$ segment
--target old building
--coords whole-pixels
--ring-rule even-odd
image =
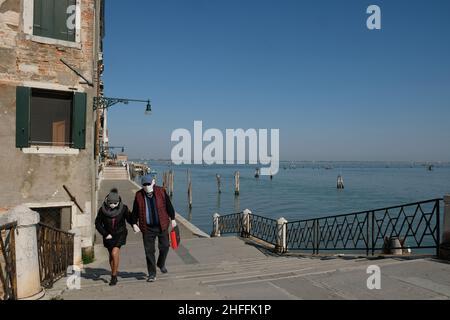
[[[0,180],[0,208],[10,208],[24,203],[40,213],[42,222],[64,230],[79,230],[82,236],[82,246],[87,253],[91,251],[94,239],[93,221],[96,212],[97,166],[95,137],[103,134],[96,131],[96,120],[101,117],[93,109],[93,98],[102,94],[101,73],[103,69],[102,60],[103,19],[104,5],[102,0],[0,0]]]

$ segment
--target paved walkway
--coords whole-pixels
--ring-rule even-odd
[[[145,262],[142,245],[138,243],[130,243],[122,251],[121,270],[118,287],[108,287],[109,274],[107,262],[98,261],[86,267],[81,286],[81,290],[65,292],[61,297],[66,300],[89,299],[104,299],[108,300],[121,299],[149,299],[194,300],[198,299],[215,300],[247,300],[348,299],[450,299],[450,264],[428,259],[412,259],[388,258],[375,260],[361,259],[330,258],[324,259],[305,257],[280,257],[248,244],[235,237],[226,238],[194,239],[185,240],[181,249],[176,252],[170,251],[167,263],[169,274],[165,275],[158,274],[157,281],[149,284],[145,280]],[[381,290],[368,290],[367,285],[367,267],[374,264],[381,268]]]
[[[81,283],[81,290],[66,291],[61,295],[62,299],[70,300],[85,299],[107,300],[124,299],[162,299],[181,300],[210,299],[215,300],[224,299],[243,300],[350,299],[450,299],[450,264],[428,258],[384,258],[372,259],[349,257],[329,257],[325,258],[290,256],[277,256],[263,248],[247,243],[236,237],[216,238],[199,238],[183,226],[182,245],[177,251],[170,250],[167,262],[169,273],[165,275],[158,274],[156,283],[145,282],[146,270],[145,259],[141,236],[131,232],[127,245],[122,249],[119,282],[116,287],[109,287],[108,282],[110,278],[106,252],[100,245],[96,247],[96,261],[92,264],[85,266]],[[126,204],[130,204],[137,186],[128,181],[103,181],[101,199],[112,186],[118,188]],[[367,268],[373,264],[381,268],[381,290],[369,290],[367,286]],[[64,286],[65,282],[60,281],[57,286]]]

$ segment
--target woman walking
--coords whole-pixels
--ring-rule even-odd
[[[97,230],[103,237],[103,245],[108,249],[109,255],[109,260],[111,268],[111,277],[110,286],[115,286],[117,283],[117,277],[119,265],[121,247],[125,245],[128,232],[127,231],[126,222],[131,223],[131,215],[127,206],[122,201],[117,189],[113,189],[106,198],[102,206],[99,210],[96,218],[95,225]]]

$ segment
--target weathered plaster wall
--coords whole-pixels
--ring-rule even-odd
[[[95,30],[94,17],[94,0],[81,0],[81,49],[73,48],[57,45],[42,44],[27,39],[27,35],[23,31],[24,17],[22,13],[24,0],[0,0],[0,54],[1,58],[0,65],[0,79],[11,81],[25,81],[50,82],[73,87],[79,87],[80,78],[59,61],[62,58],[82,73],[88,79],[93,79],[94,72],[94,34]]]
[[[95,192],[93,184],[95,172],[93,151],[94,127],[94,113],[92,109],[92,100],[97,90],[81,83],[82,79],[58,60],[62,58],[82,73],[87,79],[94,81],[97,54],[94,42],[95,37],[94,0],[81,0],[82,19],[81,38],[81,49],[39,43],[29,40],[23,32],[23,11],[24,0],[0,0],[0,166],[0,207],[9,208],[25,203],[47,203],[70,202],[70,198],[64,190],[63,185],[67,186],[84,210],[85,214],[77,213],[73,216],[73,226],[81,231],[85,247],[91,245],[93,232],[92,219],[95,206],[93,196]],[[86,150],[80,150],[79,155],[48,155],[26,154],[15,147],[16,99],[16,87],[21,85],[35,87],[69,90],[73,88],[88,94],[86,133]]]

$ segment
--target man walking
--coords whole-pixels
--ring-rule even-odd
[[[156,280],[156,267],[158,267],[162,273],[167,273],[168,271],[165,265],[170,246],[168,229],[171,224],[173,229],[176,225],[175,216],[175,211],[169,197],[163,188],[155,185],[155,181],[152,176],[147,175],[142,178],[143,189],[139,190],[136,194],[133,206],[132,217],[135,232],[142,232],[148,272],[148,282],[152,282]],[[155,246],[156,238],[158,238],[159,256],[157,262],[155,258]],[[135,225],[139,222],[139,226]]]

